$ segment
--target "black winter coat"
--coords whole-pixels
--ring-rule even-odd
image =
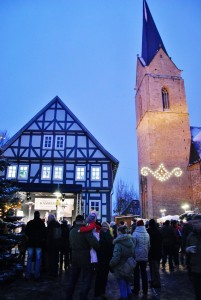
[[[80,232],[80,227],[84,225],[81,223],[79,224],[75,224],[74,228],[70,231],[70,238],[69,236],[71,251],[72,249],[72,265],[82,268],[85,267],[90,266],[91,262],[90,255],[90,249],[92,248],[97,251],[99,247],[99,243],[95,236],[93,235],[92,231],[86,232]]]
[[[164,225],[161,229],[162,239],[162,243],[163,247],[167,247],[166,246],[170,247],[174,247],[174,246],[176,242],[176,240],[174,232],[172,227],[168,225]]]
[[[28,239],[27,242],[27,247],[40,248],[41,248],[44,246],[46,235],[46,228],[44,222],[39,218],[34,218],[34,219],[28,222],[25,228],[25,233]]]
[[[100,236],[98,254],[98,261],[99,267],[108,267],[109,269],[109,263],[112,257],[113,253],[113,247],[114,249],[113,242],[113,238],[111,235],[110,230],[107,230],[107,232],[103,232],[101,229],[100,234]]]
[[[149,260],[160,260],[162,256],[162,237],[161,233],[159,229],[154,227],[151,227],[147,229],[148,234],[149,232],[150,240],[150,247],[148,256]]]

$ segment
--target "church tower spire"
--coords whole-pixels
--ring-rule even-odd
[[[142,45],[142,55],[141,55],[146,65],[150,65],[149,64],[153,58],[160,48],[162,48],[164,52],[168,55],[162,40],[156,26],[151,14],[148,6],[146,0],[143,0],[143,24]]]
[[[136,118],[138,157],[141,208],[142,208],[143,218],[156,218],[160,217],[160,209],[166,209],[167,213],[173,215],[182,213],[181,207],[183,202],[192,203],[192,190],[190,174],[187,168],[189,159],[191,140],[188,110],[186,100],[184,82],[180,71],[168,55],[145,0],[143,2],[143,26],[142,49],[142,57],[137,57],[136,86],[136,94],[135,98],[136,110]]]

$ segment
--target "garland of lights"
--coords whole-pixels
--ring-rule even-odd
[[[168,172],[166,168],[165,168],[163,164],[160,164],[160,165],[156,171],[152,171],[151,169],[147,167],[143,167],[141,170],[141,175],[146,176],[150,175],[149,174],[149,173],[155,177],[157,179],[162,182],[167,181],[170,177],[174,175],[176,177],[180,177],[182,174],[182,170],[178,167],[174,168],[171,172]]]

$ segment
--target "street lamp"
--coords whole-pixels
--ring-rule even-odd
[[[161,217],[165,217],[165,215],[166,209],[160,209],[161,215]]]
[[[185,213],[186,213],[189,208],[189,204],[184,204],[184,206],[183,204],[181,208],[184,209]]]

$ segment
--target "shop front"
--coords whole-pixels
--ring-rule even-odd
[[[57,220],[61,220],[66,219],[72,224],[74,219],[77,214],[83,214],[82,209],[82,185],[68,185],[60,184],[62,185],[54,184],[43,184],[19,183],[20,190],[19,192],[19,196],[22,201],[22,205],[21,210],[16,213],[24,216],[24,221],[27,222],[31,219],[33,219],[34,211],[39,210],[42,220],[43,218],[46,223],[49,213],[55,213]]]

